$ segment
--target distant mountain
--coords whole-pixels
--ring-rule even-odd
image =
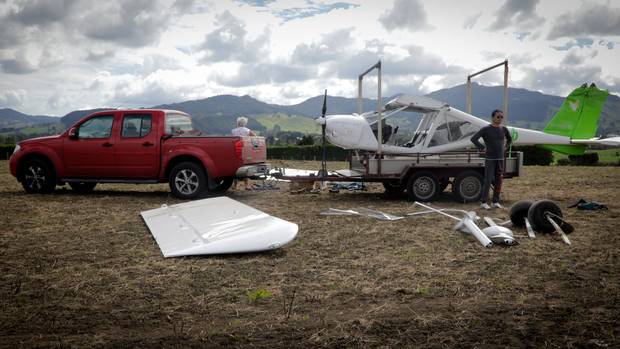
[[[96,108],[98,109],[80,110],[72,111],[61,118],[61,120],[62,124],[66,127],[70,127],[71,126],[84,117],[93,113],[100,111],[109,110],[113,108]]]
[[[316,118],[321,114],[323,95],[313,97],[301,103],[293,105],[281,105],[265,103],[249,96],[220,95],[198,100],[153,106],[152,108],[174,109],[186,112],[193,116],[197,127],[210,134],[227,134],[235,125],[236,118],[243,115],[249,117],[249,127],[255,130],[264,131],[275,126],[274,121],[284,115]],[[563,103],[564,97],[554,96],[518,88],[509,88],[509,112],[508,120],[510,125],[538,129],[542,129]],[[486,86],[473,83],[472,94],[473,114],[484,119],[488,119],[493,109],[502,109],[503,86]],[[610,95],[604,108],[599,123],[598,134],[620,133],[620,96]],[[464,84],[430,93],[427,96],[444,102],[458,109],[466,111],[466,89]],[[43,123],[57,121],[58,118],[46,116],[29,116],[10,109],[0,109],[0,125],[19,125],[19,122]],[[357,112],[357,98],[327,96],[327,114],[349,114]],[[401,113],[390,123],[400,126],[403,131],[412,130],[417,125],[420,115],[413,113]],[[67,127],[88,114],[105,109],[91,109],[74,111],[62,117],[61,122]],[[376,100],[363,99],[363,111],[376,110]],[[385,103],[394,97],[387,97],[381,102]],[[276,117],[270,121],[268,117]]]
[[[9,108],[0,109],[0,128],[22,127],[29,126],[37,124],[43,124],[56,123],[60,121],[58,117],[39,115],[28,115]]]

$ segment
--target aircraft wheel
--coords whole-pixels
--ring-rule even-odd
[[[407,188],[407,192],[409,201],[420,201],[424,202],[428,201],[432,201],[439,192],[439,183],[437,178],[431,171],[419,171],[409,178]]]
[[[528,211],[532,204],[532,201],[522,200],[524,201],[519,201],[512,205],[510,209],[510,219],[512,223],[515,227],[519,227],[521,228],[525,227],[525,219],[528,215]]]
[[[453,194],[459,202],[472,202],[476,201],[480,199],[484,178],[478,171],[469,170],[461,173],[457,175],[452,186],[452,192]]]
[[[555,215],[556,216],[562,217],[562,213],[560,207],[552,201],[548,200],[541,200],[537,201],[530,206],[527,216],[534,230],[542,232],[547,233],[553,232],[555,229],[551,223],[547,219],[547,215],[551,214],[553,219]],[[555,221],[559,224],[562,222]]]

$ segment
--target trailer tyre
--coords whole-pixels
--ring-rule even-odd
[[[525,200],[519,201],[512,205],[510,209],[510,219],[513,225],[516,227],[522,228],[525,227],[525,217],[527,219],[528,211],[532,204],[532,201]]]
[[[532,204],[528,211],[527,215],[533,229],[536,231],[547,233],[553,232],[555,229],[551,223],[546,218],[548,214],[557,216],[562,217],[562,213],[560,207],[552,201],[546,200],[541,200]],[[555,221],[559,224],[562,223],[557,220]]]
[[[469,170],[461,173],[457,175],[452,186],[452,190],[453,194],[459,202],[473,202],[479,200],[481,196],[482,187],[484,179],[482,175],[478,171]]]
[[[420,201],[424,202],[433,200],[439,192],[439,183],[437,178],[432,172],[428,171],[420,171],[411,176],[408,182],[407,187],[407,192],[409,201]]]
[[[174,195],[182,199],[194,199],[202,195],[207,192],[207,175],[205,170],[202,166],[192,162],[182,162],[175,166],[170,173],[169,180],[169,185],[171,190]]]

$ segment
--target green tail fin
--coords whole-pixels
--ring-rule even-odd
[[[588,139],[595,136],[599,118],[608,95],[608,91],[600,89],[593,85],[589,87],[585,84],[570,93],[556,114],[543,130],[546,133],[569,137],[572,139]],[[586,147],[585,145],[544,145],[545,148],[567,154],[583,154]]]

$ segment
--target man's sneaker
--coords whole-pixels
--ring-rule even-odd
[[[490,210],[492,208],[486,203],[481,203],[480,207],[486,210]]]
[[[502,209],[504,207],[501,204],[496,202],[497,203],[493,203],[492,206],[494,208]]]

